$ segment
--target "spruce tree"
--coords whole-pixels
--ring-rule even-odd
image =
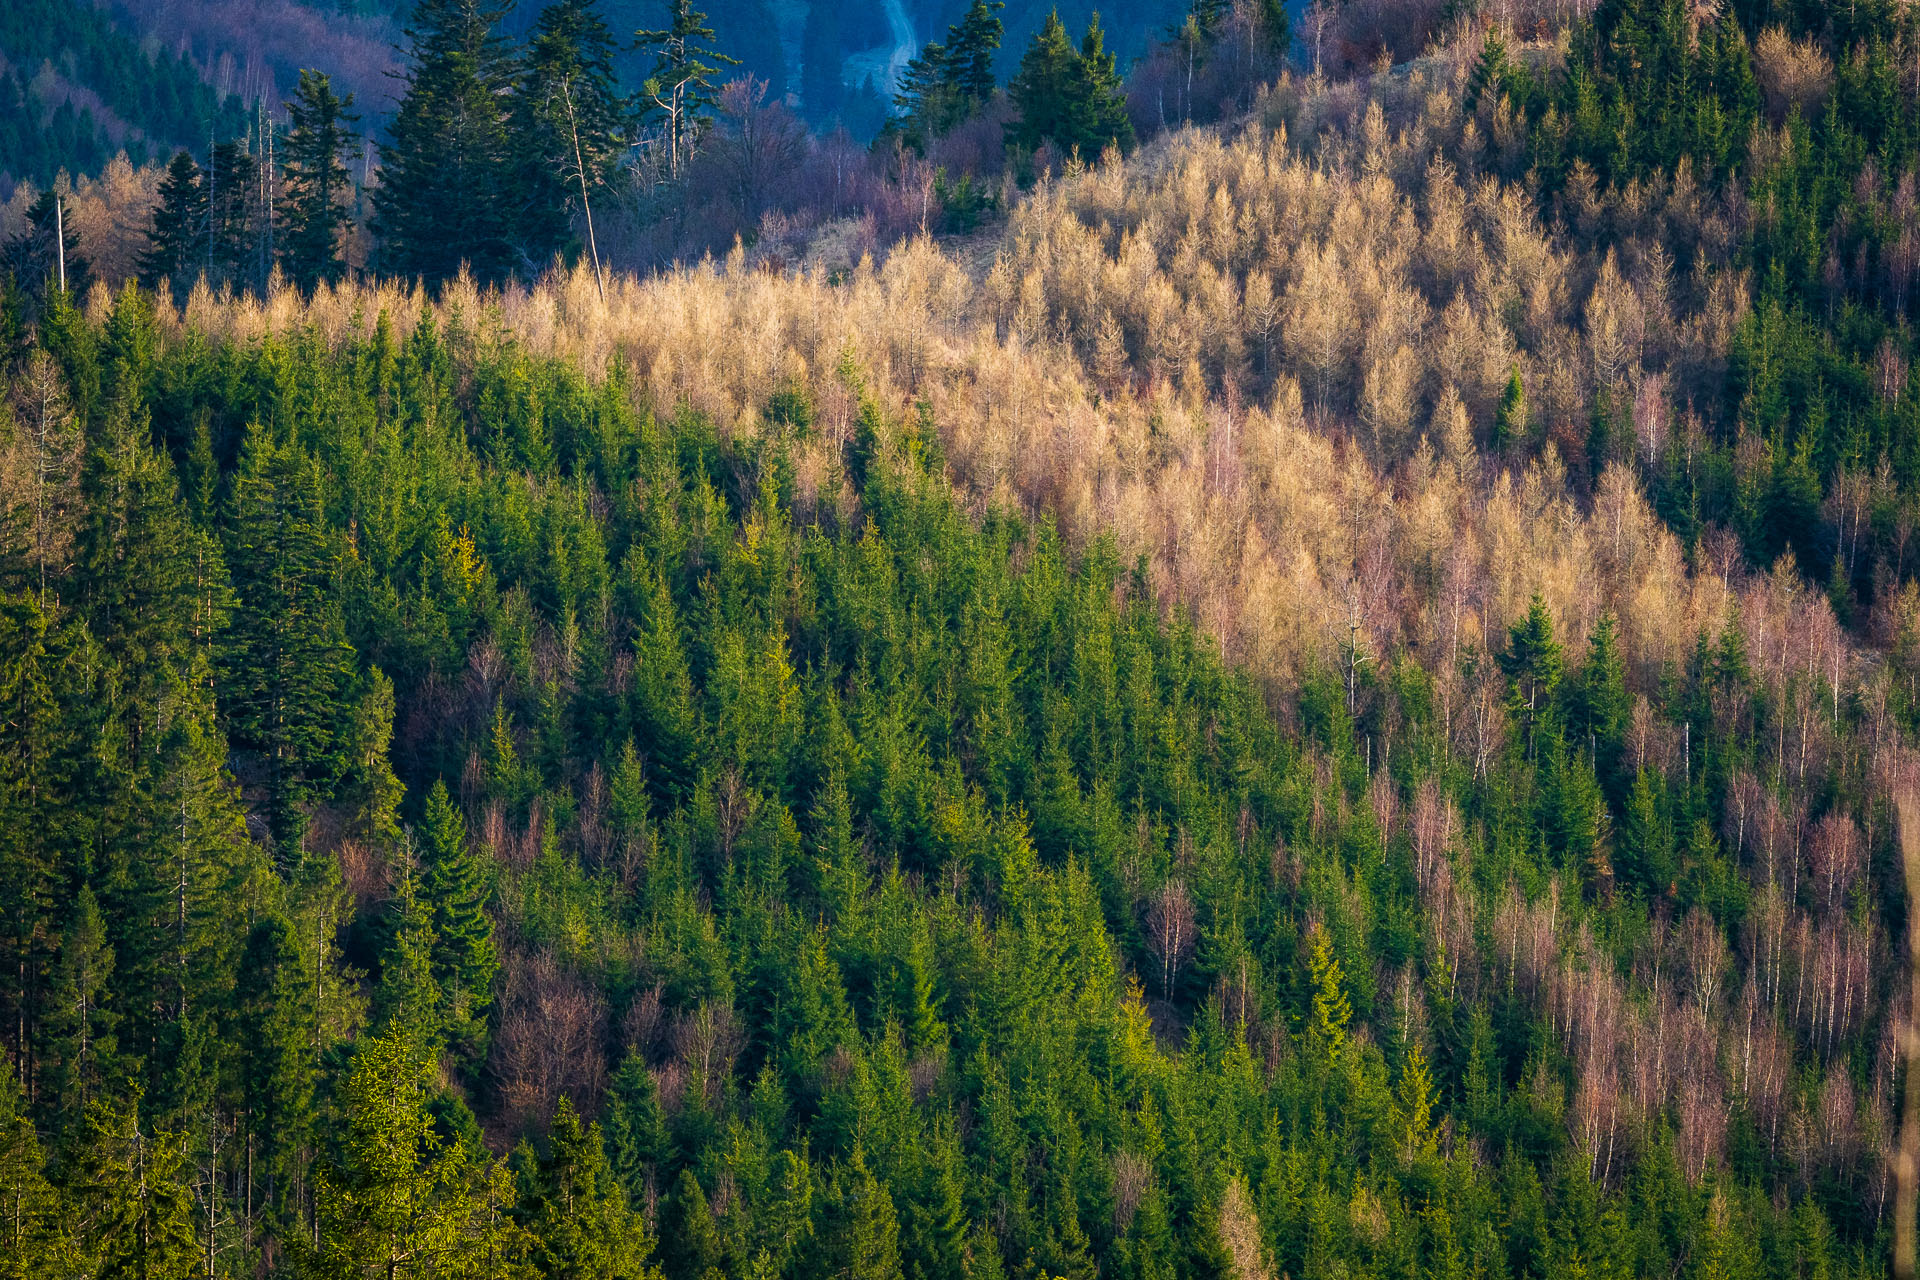
[[[893,104],[898,114],[888,127],[918,148],[956,126],[991,101],[994,91],[993,59],[1004,28],[998,13],[1005,4],[975,0],[959,24],[949,25],[946,43],[929,42],[907,66]]]
[[[715,79],[723,66],[738,65],[738,60],[720,53],[713,44],[715,34],[705,14],[692,8],[692,0],[669,0],[670,25],[662,29],[636,31],[636,48],[653,51],[654,63],[640,92],[642,109],[660,116],[667,144],[670,178],[678,180],[697,149],[718,99]]]
[[[642,1056],[638,1052],[628,1054],[611,1078],[608,1091],[605,1137],[612,1172],[635,1206],[646,1204],[655,1189],[651,1181],[669,1151],[669,1140],[656,1079]]]
[[[202,269],[195,253],[203,238],[206,218],[206,192],[201,170],[187,149],[176,151],[160,184],[147,235],[148,244],[139,257],[139,280],[145,288],[157,288],[162,281],[172,281],[177,293]]]
[[[1529,430],[1529,410],[1518,364],[1511,368],[1509,379],[1496,409],[1491,442],[1492,451],[1497,455],[1526,442]]]
[[[1604,783],[1614,778],[1621,756],[1632,704],[1626,683],[1616,621],[1611,611],[1602,614],[1590,638],[1588,655],[1580,673],[1578,693],[1578,726],[1594,759],[1595,768]]]
[[[418,872],[409,855],[401,855],[400,881],[384,922],[387,941],[381,955],[380,981],[376,990],[375,1021],[385,1034],[401,1036],[418,1045],[438,1046],[442,1029],[442,995],[433,976],[434,928],[431,908],[418,894]]]
[[[1091,162],[1110,144],[1126,149],[1134,142],[1114,55],[1104,48],[1104,36],[1095,13],[1077,50],[1054,10],[1031,43],[1008,90],[1020,118],[1008,127],[1008,142],[1029,152],[1045,142]]]
[[[381,184],[374,194],[373,228],[380,241],[381,262],[385,272],[437,285],[453,277],[464,262],[482,282],[498,281],[522,264],[512,249],[512,148],[508,125],[514,69],[511,52],[497,28],[505,10],[484,5],[480,0],[421,0],[405,32],[410,63],[405,93],[384,147]]]
[[[14,1063],[0,1054],[0,1280],[36,1280],[44,1276],[80,1273],[77,1242],[70,1236],[60,1195],[44,1175],[46,1156],[18,1084]]]
[[[616,44],[594,0],[559,0],[540,11],[533,30],[515,102],[514,139],[520,176],[519,238],[526,257],[542,263],[571,242],[571,220],[576,211],[585,218],[590,256],[598,276],[599,260],[592,207],[612,183],[627,144],[627,107],[618,94],[613,60]]]
[[[396,848],[401,840],[398,810],[405,793],[389,758],[395,708],[394,685],[378,667],[370,667],[359,682],[359,688],[341,727],[339,757],[333,767],[335,803],[346,810],[348,817],[347,834],[365,848],[383,854]]]
[[[287,850],[300,847],[306,823],[305,808],[332,752],[338,721],[336,702],[349,673],[353,653],[345,638],[333,587],[338,556],[320,504],[319,481],[313,461],[296,446],[278,446],[258,427],[247,438],[233,481],[229,559],[237,600],[223,669],[225,702],[238,740],[266,759],[272,834]]]
[[[80,481],[86,512],[77,532],[79,580],[76,603],[106,653],[118,663],[140,707],[149,706],[160,684],[184,663],[193,644],[195,606],[192,554],[200,534],[182,518],[177,484],[171,466],[150,445],[146,411],[117,397],[106,412],[104,425],[89,440]]]
[[[195,1205],[191,1170],[180,1135],[155,1127],[143,1117],[137,1097],[126,1105],[94,1104],[87,1109],[85,1138],[72,1177],[76,1196],[84,1207],[96,1276],[147,1280],[187,1280],[202,1272],[195,1226]]]
[[[1309,968],[1312,993],[1308,1030],[1309,1043],[1329,1062],[1338,1061],[1344,1048],[1352,1009],[1345,991],[1345,981],[1340,963],[1332,952],[1330,936],[1324,926],[1315,928],[1312,936]]]
[[[1470,115],[1474,113],[1482,96],[1491,91],[1497,96],[1502,89],[1507,73],[1506,48],[1498,23],[1489,23],[1481,51],[1469,75],[1463,95],[1462,104],[1465,112]]]
[[[285,140],[284,193],[279,217],[284,224],[279,259],[290,280],[307,291],[321,282],[338,282],[345,270],[340,251],[341,236],[351,226],[351,211],[344,199],[351,191],[351,180],[342,158],[354,137],[353,96],[337,97],[326,74],[302,69],[295,98],[285,104],[291,126]]]
[[[207,176],[207,226],[203,246],[207,256],[207,274],[211,283],[241,286],[250,275],[255,246],[258,163],[243,140],[229,139],[213,145]]]
[[[1509,711],[1515,720],[1524,725],[1527,756],[1532,760],[1540,730],[1554,726],[1554,695],[1561,677],[1561,648],[1554,638],[1552,618],[1542,597],[1532,596],[1527,616],[1509,628],[1507,650],[1498,659],[1510,682]]]
[[[296,1235],[306,1267],[318,1275],[395,1275],[422,1270],[421,1261],[431,1259],[430,1275],[512,1274],[526,1258],[526,1236],[506,1215],[512,1204],[511,1180],[479,1147],[442,1135],[432,1113],[434,1063],[428,1051],[397,1030],[359,1040],[338,1097],[339,1123],[333,1152],[315,1174],[313,1244]]]
[[[994,61],[1002,41],[1005,26],[999,15],[1004,8],[1004,0],[973,0],[960,23],[949,27],[947,46],[951,81],[963,99],[976,109],[990,102],[995,91]]]
[[[312,1001],[313,979],[293,927],[283,916],[267,914],[252,927],[236,970],[236,987],[233,998],[234,1057],[240,1097],[257,1164],[253,1177],[270,1212],[285,1213],[305,1168],[312,1135],[316,1056],[312,1040],[315,1017]]]
[[[23,290],[35,299],[44,300],[59,287],[63,260],[67,296],[83,300],[92,283],[91,264],[83,255],[79,233],[71,214],[71,195],[54,188],[43,192],[27,208],[25,227],[4,246],[5,265]]]
[[[609,1166],[599,1124],[584,1126],[570,1098],[560,1098],[549,1136],[549,1151],[532,1172],[530,1194],[522,1194],[521,1216],[532,1238],[532,1263],[549,1280],[660,1280],[660,1272],[649,1263],[655,1246],[643,1216],[635,1212]]]
[[[1049,139],[1064,147],[1071,146],[1071,115],[1078,70],[1078,56],[1056,10],[1051,12],[1023,55],[1018,72],[1008,85],[1008,94],[1020,116],[1008,129],[1008,141],[1030,151]]]
[[[114,1033],[120,1018],[107,986],[114,970],[114,955],[96,895],[90,884],[82,884],[71,908],[52,975],[46,1031],[50,1053],[53,1096],[62,1114],[76,1121],[90,1103],[102,1096],[104,1088],[122,1083],[117,1077],[118,1042]]]
[[[939,42],[929,42],[905,67],[893,103],[897,115],[889,121],[888,129],[919,150],[959,119],[959,105],[951,82],[952,76],[947,47]]]
[[[487,907],[492,891],[488,869],[468,843],[466,825],[442,781],[436,781],[428,796],[418,834],[420,855],[425,867],[421,892],[432,921],[432,975],[443,991],[450,1020],[457,1029],[482,1020],[491,1001],[492,982],[498,966],[492,919]]]

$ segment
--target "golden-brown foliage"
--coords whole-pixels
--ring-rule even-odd
[[[1579,646],[1602,612],[1614,611],[1639,686],[1738,615],[1760,672],[1783,684],[1796,663],[1845,684],[1856,664],[1823,599],[1788,589],[1786,571],[1751,581],[1713,538],[1691,562],[1620,461],[1585,476],[1585,417],[1596,384],[1619,390],[1644,450],[1699,426],[1673,422],[1668,403],[1691,381],[1716,376],[1747,293],[1742,278],[1698,265],[1689,290],[1674,285],[1666,244],[1688,241],[1685,179],[1665,195],[1656,243],[1590,259],[1540,223],[1525,192],[1488,174],[1467,180],[1428,146],[1436,131],[1461,128],[1446,85],[1395,84],[1348,118],[1373,147],[1362,163],[1336,130],[1308,156],[1289,145],[1287,128],[1252,128],[1231,140],[1196,132],[1041,183],[1014,211],[990,263],[971,263],[920,237],[848,273],[756,266],[738,249],[724,261],[611,283],[603,300],[582,271],[485,297],[463,281],[436,300],[386,283],[230,300],[200,289],[162,321],[237,342],[306,326],[337,342],[387,316],[402,335],[430,308],[463,318],[470,342],[514,341],[600,374],[617,353],[655,405],[689,404],[729,433],[753,435],[762,405],[784,384],[805,385],[816,400],[823,433],[797,462],[801,504],[847,509],[853,495],[819,488],[856,418],[856,394],[835,371],[850,354],[882,407],[900,419],[923,401],[941,430],[953,482],[970,501],[1046,511],[1074,541],[1110,532],[1124,558],[1144,557],[1163,601],[1187,605],[1226,652],[1279,689],[1352,638],[1374,657],[1403,649],[1433,670],[1457,749],[1480,755],[1496,732],[1453,661],[1468,646],[1492,643],[1535,593],[1544,596],[1568,646]],[[1546,440],[1535,462],[1504,470],[1482,444],[1509,369],[1518,364]],[[1324,119],[1341,110],[1330,89],[1296,97],[1284,114]],[[1816,708],[1804,709],[1806,762],[1823,750]]]

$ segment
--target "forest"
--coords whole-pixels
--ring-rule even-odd
[[[820,135],[726,67],[705,15],[681,3],[640,101],[620,90],[616,36],[592,0],[555,0],[519,35],[476,6],[429,0],[411,17],[398,110],[376,129],[321,70],[304,73],[280,123],[14,198],[0,288],[0,1277],[916,1280],[1884,1276],[1907,1265],[1915,1226],[1911,877],[1919,877],[1920,465],[1920,363],[1911,312],[1920,257],[1920,15],[1893,3],[1314,4],[1198,4],[1125,68],[1098,22],[1017,35],[981,0],[913,58],[875,145]]]

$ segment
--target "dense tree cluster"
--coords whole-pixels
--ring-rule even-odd
[[[1849,766],[1850,718],[1823,721],[1813,758],[1774,742],[1774,723],[1806,693],[1825,707],[1823,666],[1775,696],[1756,643],[1731,624],[1644,695],[1607,619],[1573,652],[1538,598],[1489,644],[1479,729],[1442,715],[1444,689],[1415,662],[1310,668],[1281,713],[1103,542],[1069,554],[1047,524],[956,503],[931,410],[891,412],[851,356],[826,383],[780,385],[746,434],[635,395],[617,361],[600,381],[520,349],[462,307],[363,326],[344,343],[299,330],[242,344],[183,335],[131,290],[91,323],[56,298],[9,378],[5,774],[5,1153],[15,1257],[42,1268],[328,1275],[491,1266],[528,1274],[1032,1275],[1313,1273],[1331,1266],[1556,1275],[1576,1269],[1874,1272],[1884,1264],[1893,1012],[1873,962],[1900,916],[1884,787],[1899,753]]]
[[[1481,27],[1421,64],[1363,81],[1279,79],[1237,129],[1188,131],[1128,161],[1132,124],[1097,22],[1077,48],[1056,18],[1032,42],[1003,101],[981,67],[995,11],[980,3],[918,62],[908,107],[928,156],[1005,123],[1014,152],[1081,156],[1011,211],[986,266],[920,238],[840,272],[769,270],[748,255],[639,280],[593,266],[489,291],[533,270],[531,246],[585,233],[623,145],[609,33],[583,0],[559,0],[517,52],[482,5],[427,5],[376,224],[408,283],[355,281],[339,268],[345,104],[313,76],[275,153],[274,249],[304,287],[262,299],[8,290],[0,306],[0,1120],[0,1274],[827,1277],[1883,1275],[1894,1227],[1898,1103],[1908,1074],[1899,802],[1920,793],[1920,637],[1910,283],[1913,31],[1890,8],[1607,1],[1559,48]],[[779,139],[751,86],[712,96],[713,36],[684,3],[650,39],[663,158],[724,154],[743,186]],[[148,275],[259,251],[243,147],[169,168]],[[1273,13],[1197,2],[1153,66],[1190,75],[1163,117],[1196,118],[1202,78],[1281,34]]]

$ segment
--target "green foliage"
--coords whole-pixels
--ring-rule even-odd
[[[431,1061],[417,1044],[400,1031],[365,1039],[356,1047],[338,1104],[343,1124],[335,1151],[316,1171],[314,1192],[315,1244],[297,1243],[307,1272],[327,1279],[410,1272],[454,1276],[501,1274],[525,1254],[526,1237],[506,1216],[512,1193],[506,1170],[466,1144],[440,1136],[429,1111]]]
[[[1018,121],[1008,126],[1008,142],[1030,151],[1049,141],[1064,154],[1078,152],[1084,161],[1093,162],[1109,144],[1127,150],[1133,142],[1133,127],[1127,114],[1113,55],[1106,51],[1097,15],[1092,19],[1078,49],[1074,47],[1056,11],[1031,41],[1007,93],[1019,113]]]
[[[284,193],[279,213],[284,229],[280,252],[282,266],[297,285],[309,290],[321,281],[334,282],[342,276],[341,238],[351,225],[351,211],[343,199],[351,192],[351,179],[342,159],[355,136],[352,95],[337,97],[326,74],[302,70],[294,99],[285,104],[290,126],[283,144],[286,158],[283,163]]]
[[[662,29],[642,29],[635,33],[636,47],[653,53],[653,65],[638,95],[642,112],[661,117],[666,131],[671,176],[677,179],[704,131],[709,127],[712,112],[717,103],[717,79],[723,67],[737,65],[738,61],[714,48],[714,30],[706,24],[706,15],[692,7],[692,0],[668,0],[669,25]]]
[[[381,264],[385,273],[437,284],[452,278],[464,264],[482,281],[496,281],[518,266],[513,247],[512,145],[508,125],[515,60],[497,26],[505,10],[485,7],[474,0],[425,0],[414,9],[405,32],[411,61],[406,91],[382,149],[382,180],[374,195],[373,229],[381,240]]]
[[[955,127],[992,101],[995,85],[993,62],[1004,30],[998,14],[1005,6],[1000,1],[974,0],[959,24],[949,25],[946,43],[929,42],[905,69],[893,103],[897,114],[887,126],[918,149]]]
[[[519,1217],[533,1239],[532,1260],[541,1275],[557,1280],[657,1280],[660,1271],[650,1265],[655,1243],[643,1216],[630,1207],[626,1194],[611,1174],[599,1125],[583,1126],[570,1099],[561,1098],[550,1133],[548,1154],[529,1169],[520,1196]]]
[[[65,98],[56,106],[43,99],[35,76],[42,64],[52,61],[72,83],[95,95],[105,109],[140,132],[123,140],[135,165],[175,147],[203,142],[211,130],[227,137],[244,129],[248,112],[238,95],[220,93],[209,84],[186,52],[145,42],[122,26],[110,11],[73,0],[17,0],[0,13],[0,49],[6,50],[11,67],[0,75],[0,171],[48,188],[62,169],[74,175],[97,173],[122,144],[109,138],[108,122]]]
[[[1857,754],[1810,750],[1804,793],[1764,776],[1764,741],[1805,711],[1816,748],[1856,713],[1797,667],[1776,696],[1763,646],[1730,617],[1659,685],[1639,683],[1626,630],[1600,616],[1576,652],[1541,598],[1442,681],[1395,653],[1354,676],[1309,671],[1297,692],[1256,689],[1185,616],[1165,614],[1104,541],[1071,552],[1051,526],[1008,508],[965,509],[944,484],[925,418],[895,419],[849,357],[840,375],[859,405],[831,504],[798,507],[774,453],[819,435],[811,393],[783,387],[751,440],[684,409],[672,415],[449,318],[329,344],[304,333],[230,344],[166,333],[134,293],[99,320],[56,311],[62,360],[87,377],[72,547],[42,596],[23,549],[8,550],[0,627],[0,1031],[32,1094],[0,1087],[0,1176],[20,1211],[0,1224],[44,1268],[88,1269],[94,1245],[164,1275],[179,1255],[326,1277],[395,1274],[966,1277],[1271,1273],[1562,1274],[1614,1264],[1685,1274],[1711,1237],[1730,1273],[1875,1273],[1885,1233],[1847,1163],[1764,1137],[1756,1112],[1736,1104],[1723,1156],[1700,1146],[1677,1084],[1638,1116],[1583,1091],[1591,1009],[1618,1010],[1617,1037],[1723,1021],[1746,997],[1750,939],[1782,938],[1783,1002],[1755,1004],[1755,1033],[1790,1066],[1779,1121],[1803,1125],[1877,1056],[1883,1025],[1855,1011],[1811,1032],[1788,1012],[1801,931],[1838,949],[1882,907],[1867,874],[1831,902],[1765,868],[1756,831],[1793,831],[1792,796],[1816,796],[1823,841],[1864,812]],[[1600,1172],[1575,1120],[1622,1115]],[[1472,714],[1508,736],[1478,759],[1462,748]],[[133,1150],[149,1152],[156,1181],[127,1189]],[[1878,817],[1868,865],[1892,865]],[[527,1143],[507,1168],[485,1144]]]
[[[593,0],[559,0],[541,10],[530,36],[515,96],[514,141],[522,186],[519,236],[527,257],[540,264],[571,245],[571,217],[607,192],[629,141],[630,110],[617,91],[614,39]]]
[[[337,735],[336,697],[342,692],[352,658],[332,586],[339,559],[321,507],[318,475],[311,459],[296,445],[280,445],[257,426],[247,437],[231,484],[232,502],[228,555],[238,607],[229,640],[232,659],[223,665],[227,681],[225,700],[237,741],[259,752],[267,765],[274,836],[288,849],[298,849],[305,829],[304,802],[327,769]]]
[[[140,257],[140,283],[152,289],[165,279],[184,284],[200,265],[196,251],[206,240],[206,193],[201,171],[188,150],[176,151],[162,179],[147,236],[149,245]]]

